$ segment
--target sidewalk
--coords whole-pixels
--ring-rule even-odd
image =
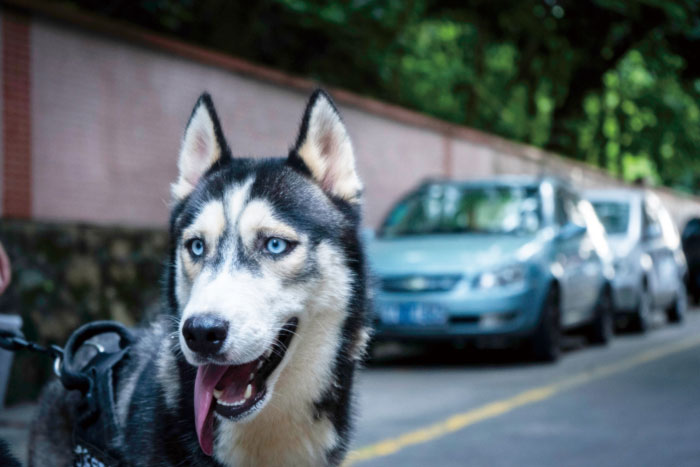
[[[26,403],[6,408],[0,408],[0,438],[7,442],[13,454],[26,465],[27,459],[28,440],[30,425],[37,408],[36,404],[30,404]]]

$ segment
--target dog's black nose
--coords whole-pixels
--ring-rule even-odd
[[[202,357],[213,356],[219,353],[227,336],[228,328],[228,322],[212,314],[203,314],[188,318],[185,322],[182,331],[184,337],[188,347]]]

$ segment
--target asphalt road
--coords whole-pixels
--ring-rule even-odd
[[[681,327],[657,321],[655,329],[645,335],[622,334],[606,347],[590,347],[581,339],[569,339],[567,352],[557,364],[530,364],[515,352],[437,349],[412,355],[386,358],[364,370],[359,379],[359,416],[355,441],[346,465],[374,466],[700,466],[700,310],[692,310]]]

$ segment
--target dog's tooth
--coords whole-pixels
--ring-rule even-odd
[[[245,401],[246,400],[242,399],[240,400],[231,402],[219,401],[218,403],[221,405],[228,407],[234,407],[242,405]]]
[[[255,375],[252,371],[249,376],[249,381],[252,381],[254,378]]]
[[[247,399],[252,395],[252,385],[250,384],[248,384],[246,388],[245,395],[244,393],[244,398]]]
[[[222,390],[214,389],[213,394],[214,398],[219,399],[221,396],[223,392]]]
[[[257,370],[259,370],[263,365],[263,360],[259,360],[257,366]]]

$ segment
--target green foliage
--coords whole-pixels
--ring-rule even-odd
[[[585,154],[588,161],[606,168],[618,176],[630,181],[641,178],[683,189],[695,188],[697,181],[693,174],[700,172],[700,158],[695,155],[700,145],[700,97],[692,82],[683,82],[680,73],[684,65],[682,57],[658,50],[645,50],[636,48],[629,51],[614,68],[604,74],[602,88],[587,95],[584,101],[585,115],[578,124],[579,138],[579,149]]]
[[[133,22],[230,53],[421,111],[456,123],[468,125],[552,150],[605,168],[615,175],[628,180],[641,178],[698,193],[700,187],[700,158],[695,156],[699,136],[700,100],[700,3],[696,0],[522,0],[513,2],[434,0],[260,0],[256,2],[233,2],[224,0],[140,0],[132,2],[73,0],[68,3]]]

